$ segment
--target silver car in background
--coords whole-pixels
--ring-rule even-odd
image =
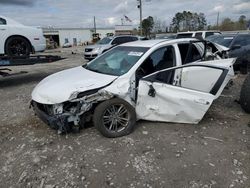
[[[95,58],[99,55],[112,48],[115,46],[128,42],[137,41],[138,39],[139,38],[135,36],[131,36],[127,35],[129,36],[121,36],[109,37],[105,37],[99,41],[95,44],[94,45],[90,45],[86,46],[86,47],[84,51],[84,58],[90,60],[94,59]]]

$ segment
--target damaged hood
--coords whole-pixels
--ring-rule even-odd
[[[32,100],[33,100],[39,103],[46,104],[56,104],[64,102],[69,100],[72,94],[78,93],[98,88],[106,86],[117,78],[117,76],[113,76],[104,74],[97,73],[86,69],[80,66],[78,67],[62,71],[49,76],[42,80],[35,88],[32,93]]]

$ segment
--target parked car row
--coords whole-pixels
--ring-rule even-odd
[[[138,40],[145,40],[145,39],[134,36],[116,36],[112,37],[106,37],[99,41],[94,45],[90,45],[86,47],[84,51],[84,55],[85,59],[90,60],[94,59],[95,58],[99,55],[103,53],[117,45],[124,44],[122,43],[130,42]],[[158,39],[169,39],[167,40],[178,38],[204,38],[211,35],[215,35],[220,34],[220,32],[214,31],[200,31],[198,32],[187,32],[177,33],[177,35],[160,35],[162,36],[155,38]]]
[[[234,66],[235,70],[239,71],[238,70],[242,73],[246,73],[248,69],[250,62],[250,34],[222,34],[218,31],[194,31],[190,32],[180,32],[175,35],[161,35],[156,39],[161,39],[172,40],[176,38],[197,38],[203,40],[207,40],[212,42],[217,43],[228,48],[229,48],[228,53],[228,57],[234,57],[238,58]],[[108,50],[117,45],[120,44],[133,41],[139,39],[134,36],[117,36],[115,37],[108,37],[104,38],[95,45],[87,46],[85,49],[84,55],[85,59],[91,60]],[[116,45],[116,40],[119,41]]]

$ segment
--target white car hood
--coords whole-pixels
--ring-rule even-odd
[[[107,85],[117,78],[117,76],[106,75],[90,71],[80,66],[78,67],[62,71],[49,76],[42,80],[35,88],[32,93],[32,100],[42,104],[56,104],[64,102],[68,100],[73,93],[78,92],[82,92],[102,87]]]

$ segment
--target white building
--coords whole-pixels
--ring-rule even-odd
[[[131,25],[116,25],[115,28],[115,35],[133,35],[133,26]]]
[[[50,27],[46,28],[43,28],[43,32],[45,37],[50,39],[50,38],[54,40],[59,46],[61,46],[66,43],[69,43],[73,45],[81,45],[86,42],[88,41],[88,42],[92,40],[92,35],[94,31],[93,29],[87,28],[57,28]],[[115,33],[115,29],[113,28],[97,28],[95,32],[100,33],[100,38],[101,38],[105,37],[107,33]]]

